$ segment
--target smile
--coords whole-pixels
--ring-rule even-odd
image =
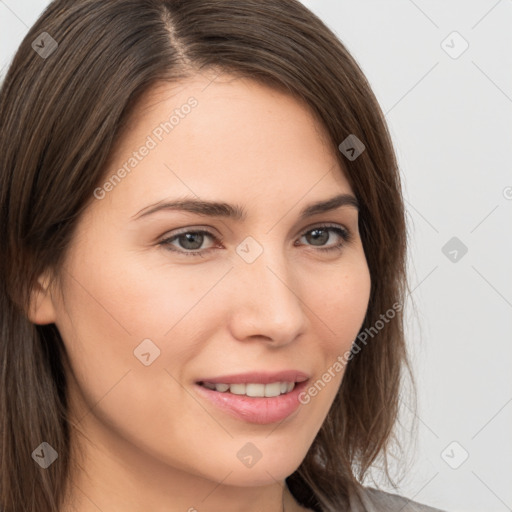
[[[253,397],[275,397],[289,392],[293,390],[295,386],[295,382],[276,382],[267,384],[255,383],[228,384],[224,383],[214,383],[204,382],[199,384],[211,390],[215,390],[219,392],[227,392],[238,395],[243,395]]]
[[[259,383],[236,383],[232,384],[220,383],[198,382],[194,386],[198,394],[223,412],[235,417],[240,420],[251,423],[260,424],[267,424],[282,421],[288,417],[299,408],[300,404],[298,397],[302,389],[306,388],[308,380],[300,382],[277,381],[265,384]]]

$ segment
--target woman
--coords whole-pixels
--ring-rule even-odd
[[[342,44],[320,20],[295,0],[81,0],[52,2],[24,39],[6,76],[0,96],[1,224],[1,506],[2,511],[280,511],[399,511],[433,509],[360,484],[372,464],[390,448],[399,402],[399,388],[407,365],[401,308],[406,296],[406,227],[397,165],[383,115],[360,68]]]

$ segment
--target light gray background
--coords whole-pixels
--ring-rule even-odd
[[[419,319],[408,305],[408,337],[414,361],[419,393],[418,442],[398,491],[412,499],[453,512],[504,512],[512,509],[512,388],[510,375],[512,348],[512,156],[512,0],[435,1],[419,0],[302,0],[334,30],[360,64],[374,90],[389,123],[401,168],[410,232],[410,278]],[[42,0],[0,0],[0,66],[2,74],[28,29],[49,2]],[[469,249],[465,256],[460,252],[445,256],[441,249],[454,236]],[[458,58],[452,58],[463,46],[463,41],[450,34],[456,31],[470,46]],[[456,469],[450,468],[459,464],[467,452],[468,458]],[[396,468],[404,468],[400,458]]]

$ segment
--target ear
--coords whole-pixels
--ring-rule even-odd
[[[50,277],[46,272],[40,276],[31,292],[28,316],[29,319],[32,323],[41,325],[54,323],[56,319],[56,312],[53,299],[51,293],[51,281]]]

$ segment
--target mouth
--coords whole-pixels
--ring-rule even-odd
[[[264,383],[258,382],[240,382],[236,383],[218,382],[212,382],[208,380],[197,381],[194,387],[198,396],[221,412],[229,415],[247,423],[264,425],[283,421],[288,418],[292,420],[296,415],[291,416],[301,405],[299,397],[308,384],[310,378],[300,381],[277,381]]]
[[[199,381],[197,384],[205,388],[222,393],[227,393],[257,398],[268,397],[266,398],[276,397],[281,395],[290,393],[295,387],[297,383],[293,381],[278,381],[265,384],[261,383],[216,383],[204,381]]]

